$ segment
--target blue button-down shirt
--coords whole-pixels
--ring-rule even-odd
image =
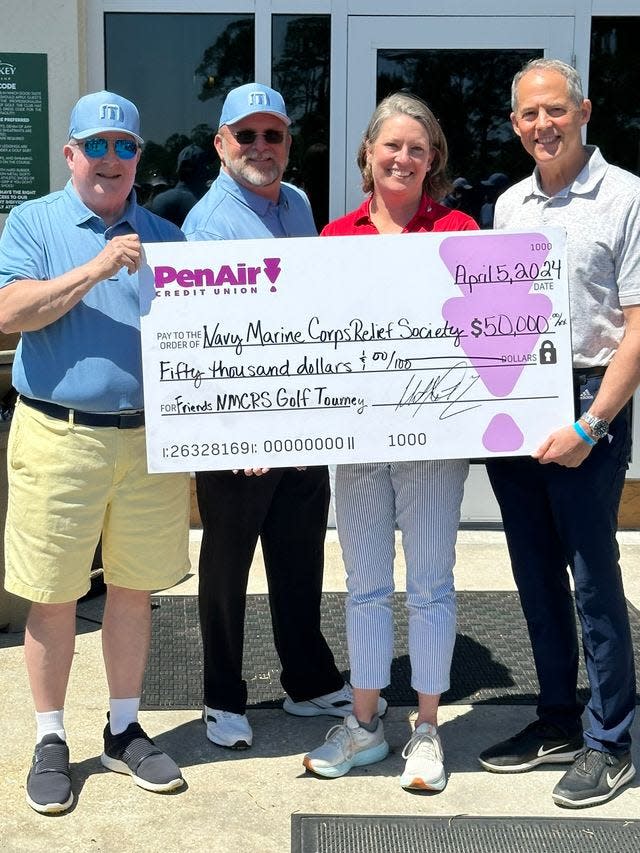
[[[202,199],[191,209],[184,222],[182,228],[188,240],[241,239],[255,239],[275,237],[315,236],[317,232],[315,226],[309,202],[303,191],[289,184],[282,183],[277,204],[241,186],[221,168],[220,174]]]

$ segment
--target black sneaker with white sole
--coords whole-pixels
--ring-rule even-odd
[[[554,725],[536,720],[514,736],[483,751],[478,760],[487,771],[499,773],[515,773],[527,771],[539,765],[547,763],[571,763],[577,754],[585,748],[581,731],[570,736]]]
[[[156,746],[137,722],[131,722],[125,731],[116,735],[112,734],[108,722],[104,730],[104,751],[101,757],[101,763],[107,768],[116,772],[130,774],[136,784],[147,790],[157,792],[167,792],[181,787],[184,783],[180,769],[170,757]]]
[[[618,756],[588,748],[580,753],[554,789],[552,795],[554,802],[559,806],[569,808],[582,808],[596,805],[606,802],[622,787],[632,781],[635,775],[635,769],[629,752]]]
[[[43,814],[51,814],[63,812],[70,808],[74,799],[71,787],[68,746],[57,734],[46,734],[35,747],[32,766],[28,775],[26,790],[26,802],[35,810]]]

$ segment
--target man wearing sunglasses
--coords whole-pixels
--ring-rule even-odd
[[[103,652],[110,697],[102,763],[111,770],[130,774],[138,785],[150,791],[170,791],[185,783],[175,762],[153,744],[136,721],[150,638],[150,590],[173,586],[188,570],[189,475],[149,475],[146,470],[137,273],[141,264],[141,242],[176,241],[184,239],[178,228],[137,205],[132,188],[142,143],[136,106],[115,93],[103,91],[81,97],[72,111],[68,141],[63,150],[72,177],[63,190],[23,204],[11,211],[0,239],[0,327],[6,332],[22,332],[14,361],[13,382],[19,394],[9,437],[9,501],[6,526],[6,589],[32,602],[25,633],[25,659],[36,711],[36,749],[26,788],[27,803],[40,813],[62,812],[71,807],[74,799],[63,716],[67,684],[74,652],[76,600],[89,590],[92,559],[100,534],[107,594],[102,629]]]
[[[261,540],[270,595],[270,603],[276,648],[282,665],[281,682],[287,694],[283,710],[299,716],[329,715],[343,718],[352,712],[352,691],[340,674],[319,625],[324,546],[330,492],[327,467],[319,466],[302,471],[293,469],[250,469],[244,474],[232,472],[197,472],[196,479],[203,534],[199,566],[199,603],[204,655],[204,717],[207,738],[217,745],[238,749],[251,747],[253,732],[246,715],[247,686],[241,675],[247,581],[257,541]],[[252,83],[230,90],[224,102],[214,145],[221,161],[220,175],[188,215],[182,227],[188,240],[238,239],[311,236],[317,233],[308,200],[304,192],[282,181],[291,143],[290,122],[282,96],[268,86]]]

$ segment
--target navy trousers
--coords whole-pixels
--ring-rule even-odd
[[[544,465],[529,457],[487,460],[487,471],[501,510],[514,575],[527,624],[540,688],[537,716],[573,734],[580,730],[583,707],[576,696],[579,647],[568,567],[574,577],[575,597],[591,694],[587,707],[589,721],[584,740],[588,747],[617,754],[630,748],[630,729],[635,713],[635,673],[633,648],[620,569],[616,537],[618,512],[630,450],[630,404],[612,422],[609,436],[599,441],[579,468],[567,468],[553,463]],[[576,387],[576,416],[589,407],[602,378],[581,376]]]
[[[312,467],[304,471],[277,468],[260,477],[247,477],[241,472],[198,472],[196,476],[198,501],[203,527],[203,535],[199,565],[199,607],[204,659],[204,701],[208,707],[244,714],[247,700],[247,686],[242,677],[242,666],[247,582],[255,549],[260,536],[269,590],[269,601],[276,649],[282,664],[281,684],[294,701],[302,701],[338,690],[345,684],[319,626],[324,560],[324,547],[330,492],[327,467]]]

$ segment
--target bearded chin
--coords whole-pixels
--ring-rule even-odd
[[[272,162],[267,170],[261,170],[253,166],[246,165],[243,170],[243,174],[246,180],[253,185],[258,187],[267,186],[278,180],[281,176],[280,169]]]

